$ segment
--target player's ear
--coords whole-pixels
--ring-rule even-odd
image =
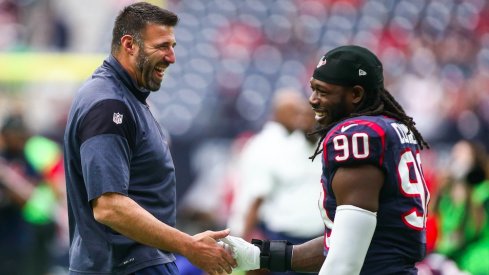
[[[355,104],[359,104],[363,99],[365,95],[365,91],[363,87],[358,85],[355,85],[352,89],[352,103]]]
[[[130,55],[133,55],[136,51],[136,47],[137,45],[135,39],[130,35],[123,35],[125,36],[121,37],[121,46],[122,50],[126,52]]]

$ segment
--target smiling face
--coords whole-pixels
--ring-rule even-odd
[[[151,91],[156,91],[160,89],[161,84],[165,71],[169,65],[175,63],[175,55],[174,48],[176,44],[174,32],[174,28],[170,26],[166,26],[154,24],[148,24],[145,29],[142,36],[142,42],[136,54],[135,63],[135,77],[138,85]]]
[[[322,125],[328,125],[341,119],[347,116],[353,111],[355,107],[354,103],[358,102],[359,100],[355,94],[358,86],[352,87],[348,87],[330,84],[313,78],[310,79],[310,84],[312,92],[309,98],[309,102],[315,114],[315,118],[318,123]]]

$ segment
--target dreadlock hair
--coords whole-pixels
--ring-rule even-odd
[[[317,155],[321,154],[323,150],[321,146],[328,132],[332,127],[340,122],[352,117],[363,116],[385,115],[396,119],[405,124],[409,131],[413,133],[421,149],[430,148],[429,144],[424,139],[415,126],[413,118],[407,115],[402,107],[395,99],[388,90],[387,91],[382,85],[380,88],[372,90],[373,95],[365,96],[361,103],[354,112],[342,119],[331,123],[324,127],[307,134],[310,135],[320,135],[320,138],[314,153],[309,159],[314,160]]]

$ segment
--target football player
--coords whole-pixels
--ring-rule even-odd
[[[400,105],[384,87],[382,64],[372,52],[365,48],[353,45],[348,45],[332,49],[321,58],[310,81],[312,91],[309,100],[321,129],[315,132],[322,137],[312,158],[320,156],[323,162],[321,179],[322,189],[319,204],[326,230],[323,236],[299,245],[292,245],[286,241],[270,240],[253,240],[251,244],[239,238],[229,236],[222,240],[232,249],[237,260],[239,269],[248,270],[263,268],[275,271],[318,271],[322,274],[417,274],[416,263],[424,258],[426,245],[425,228],[429,195],[423,176],[420,154],[420,150],[429,146],[418,131],[412,118],[408,116]]]

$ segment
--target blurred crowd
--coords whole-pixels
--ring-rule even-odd
[[[62,152],[60,145],[49,138],[31,133],[20,114],[12,114],[4,120],[0,132],[0,268],[0,274],[47,274],[66,265],[67,247],[67,222],[66,199]]]
[[[309,79],[319,57],[335,46],[352,43],[369,47],[383,62],[387,89],[394,95],[416,122],[416,126],[433,148],[423,152],[423,167],[431,195],[427,260],[419,266],[421,274],[454,274],[465,271],[471,274],[489,274],[489,228],[487,223],[489,212],[488,149],[489,137],[489,2],[484,0],[239,0],[163,0],[151,2],[175,11],[182,18],[176,30],[177,46],[177,62],[169,68],[160,92],[151,97],[157,117],[170,136],[176,168],[180,206],[178,226],[189,232],[230,226],[235,234],[248,238],[282,230],[275,226],[281,222],[266,225],[267,201],[278,202],[277,195],[263,191],[258,195],[246,190],[250,171],[245,164],[255,161],[246,152],[272,121],[277,122],[274,106],[278,91],[292,90],[305,99],[309,93]],[[64,183],[60,143],[64,128],[67,105],[80,83],[25,82],[0,83],[0,128],[0,268],[11,268],[22,274],[44,274],[62,272],[66,259],[66,224],[64,197]],[[23,0],[0,0],[0,53],[36,52],[89,53],[107,53],[113,18],[120,8],[132,0],[85,1]],[[281,148],[304,148],[304,159],[298,160],[297,152],[279,156],[277,151],[258,150],[257,159],[291,159],[301,171],[309,149],[302,139],[307,128],[296,120]],[[270,167],[270,173],[281,173]],[[32,272],[19,267],[34,268]],[[317,201],[319,193],[310,200]],[[272,141],[269,147],[279,146]]]

